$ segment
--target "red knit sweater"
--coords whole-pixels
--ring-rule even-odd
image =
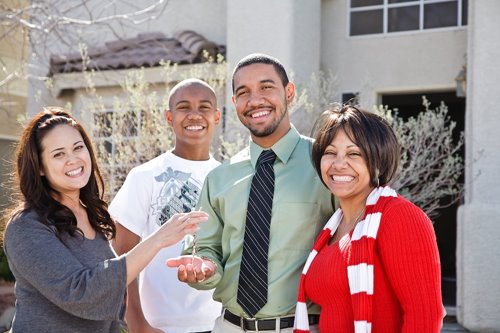
[[[384,211],[377,237],[374,264],[374,288],[372,333],[391,333],[395,332],[414,333],[439,333],[443,315],[440,279],[440,261],[433,227],[426,215],[417,207],[403,198],[399,197],[391,201]],[[347,274],[347,260],[351,250],[351,232],[343,237],[339,242],[326,246],[320,251],[311,265],[305,281],[305,290],[308,298],[322,307],[320,322],[320,332],[325,333],[331,332],[354,333],[353,312]]]

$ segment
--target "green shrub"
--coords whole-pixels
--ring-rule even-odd
[[[13,275],[10,270],[4,251],[3,253],[3,248],[0,248],[0,280],[9,281],[14,281],[15,279]]]

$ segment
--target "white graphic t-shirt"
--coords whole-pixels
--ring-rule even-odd
[[[109,207],[110,214],[122,225],[143,239],[156,230],[174,214],[178,212],[189,212],[195,208],[199,198],[206,174],[221,163],[212,158],[206,161],[195,161],[182,159],[171,152],[167,152],[146,163],[132,169],[128,175],[123,185],[116,195]],[[210,331],[213,327],[215,320],[221,313],[221,304],[212,300],[213,291],[198,291],[177,280],[177,269],[168,267],[164,264],[168,258],[180,256],[183,241],[175,245],[160,251],[140,275],[139,282],[139,289],[142,307],[146,318],[151,325],[171,333],[182,333],[202,331]]]

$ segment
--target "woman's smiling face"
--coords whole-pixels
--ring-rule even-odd
[[[343,130],[339,130],[331,142],[324,151],[321,160],[321,173],[323,181],[334,195],[340,200],[357,198],[361,196],[365,198],[371,192],[370,175],[367,164],[360,149],[357,144],[353,142]]]
[[[90,155],[88,150],[79,131],[75,128],[69,125],[57,125],[44,136],[41,141],[41,176],[45,176],[51,188],[58,193],[70,196],[79,196],[80,189],[87,185],[92,171],[92,167]]]

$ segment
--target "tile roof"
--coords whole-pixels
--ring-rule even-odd
[[[87,65],[87,69],[103,70],[114,70],[134,68],[159,66],[162,61],[180,64],[190,64],[203,62],[203,50],[207,50],[210,55],[215,57],[219,53],[224,55],[225,51],[225,46],[209,41],[199,34],[190,30],[184,30],[173,34],[173,38],[167,38],[163,33],[157,32],[139,34],[137,37],[133,38],[114,41],[105,43],[105,46],[89,48],[88,53],[90,60]],[[83,68],[82,58],[80,52],[60,55],[52,55],[50,61],[50,75],[62,73],[78,72],[82,72]]]

